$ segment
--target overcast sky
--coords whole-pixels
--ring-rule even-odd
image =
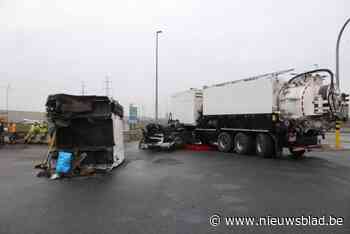
[[[43,111],[47,94],[63,92],[73,94],[81,94],[81,81],[85,82],[87,94],[100,95],[105,93],[104,78],[108,75],[112,81],[113,96],[126,107],[130,103],[142,105],[145,113],[150,116],[154,114],[155,40],[155,31],[161,29],[164,33],[160,35],[159,75],[160,83],[160,113],[163,117],[167,109],[168,96],[173,93],[195,87],[248,77],[254,75],[288,68],[313,69],[315,64],[335,70],[335,46],[336,38],[341,26],[350,15],[350,0],[216,0],[120,0],[116,1],[62,0],[0,0],[0,109],[5,107],[5,86],[10,82],[10,109]],[[343,36],[341,47],[341,88],[350,93],[350,24]]]

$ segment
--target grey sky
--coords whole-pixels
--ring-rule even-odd
[[[87,94],[104,94],[104,81],[106,74],[112,78],[114,97],[126,106],[130,103],[143,105],[147,115],[154,115],[154,57],[155,31],[160,29],[164,31],[160,36],[160,114],[164,117],[169,94],[191,88],[225,81],[238,79],[262,73],[294,67],[304,69],[313,68],[313,64],[334,69],[336,36],[347,17],[350,17],[350,0],[234,0],[220,1],[178,0],[174,1],[162,0],[95,1],[79,0],[0,0],[0,109],[5,107],[5,85],[11,82],[10,109],[43,111],[46,97],[51,93],[65,92],[73,94],[81,94],[81,81],[85,81]],[[345,31],[341,47],[341,88],[350,93],[350,27]]]

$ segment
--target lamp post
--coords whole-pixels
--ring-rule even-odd
[[[156,65],[155,63],[156,69],[155,67],[156,71],[155,88],[155,120],[157,123],[158,119],[158,39],[159,39],[158,35],[163,32],[161,30],[157,30],[159,31],[156,31]]]
[[[344,24],[341,29],[338,35],[336,47],[336,83],[338,91],[339,91],[339,53],[340,41],[345,28],[346,28],[347,24],[349,24],[350,22],[350,17]]]
[[[336,47],[336,82],[337,90],[339,93],[340,89],[339,66],[339,53],[340,41],[343,33],[346,27],[350,22],[350,18],[348,18],[342,27],[338,35]],[[336,121],[335,141],[335,146],[337,149],[341,148],[341,140],[340,135],[341,121],[339,120]]]

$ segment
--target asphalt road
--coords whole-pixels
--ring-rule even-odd
[[[128,233],[132,234],[145,233],[273,233],[350,233],[350,166],[349,151],[334,152],[310,153],[304,160],[293,160],[286,157],[279,159],[265,159],[254,156],[239,156],[231,153],[178,151],[173,153],[161,152],[139,151],[134,143],[127,146],[127,161],[120,167],[107,175],[51,181],[44,178],[36,178],[32,163],[42,157],[46,150],[44,146],[9,146],[0,150],[0,233],[8,234],[17,233],[59,234],[72,233],[76,234],[85,233]],[[216,228],[209,225],[209,217],[214,214],[225,216],[283,217],[288,216],[336,216],[344,219],[344,224],[337,226],[257,226],[249,227],[225,226],[224,218]]]

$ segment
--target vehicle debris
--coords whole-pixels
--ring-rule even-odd
[[[172,150],[176,149],[183,148],[185,144],[190,142],[194,143],[192,134],[185,130],[185,126],[176,120],[169,119],[167,125],[163,125],[155,123],[151,123],[146,125],[144,129],[142,129],[143,134],[142,138],[139,143],[139,149],[163,149]]]
[[[34,167],[42,170],[37,176],[45,176],[54,179],[63,177],[82,176],[94,174],[99,171],[108,171],[120,165],[124,160],[123,123],[123,107],[116,101],[105,96],[77,96],[62,94],[56,94],[48,97],[46,104],[48,125],[49,143],[48,151],[43,162]]]

